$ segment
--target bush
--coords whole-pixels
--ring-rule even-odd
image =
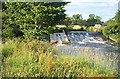
[[[88,26],[90,27],[86,28],[86,31],[93,31],[94,26]]]
[[[109,38],[109,32],[108,31],[110,30],[108,26],[105,26],[102,32],[105,37],[108,38]]]
[[[114,25],[114,26],[109,25],[111,26],[106,26],[104,27],[102,32],[104,36],[114,41],[118,41],[118,39],[120,39],[119,35],[120,33],[119,27]]]
[[[92,31],[97,32],[102,32],[103,27],[102,26],[100,27],[96,27],[92,28],[95,30]]]
[[[102,32],[103,27],[101,27],[89,26],[90,27],[86,28],[86,31],[95,32]]]

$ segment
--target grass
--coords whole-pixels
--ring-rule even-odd
[[[70,31],[75,30],[79,30],[83,31],[84,29],[84,31],[97,32],[101,32],[103,30],[103,26],[99,27],[89,26],[90,27],[85,26],[75,25],[68,25],[70,26],[62,25],[56,25],[57,28],[62,29],[67,29],[68,31],[72,30]]]
[[[61,28],[66,28],[66,25],[56,25],[56,27]]]
[[[78,25],[68,25],[70,26],[62,25],[56,25],[57,28],[63,28],[69,30],[79,30],[83,27],[82,26]]]
[[[82,28],[80,25],[73,25],[72,29],[74,30],[78,30]]]
[[[3,64],[3,72],[2,76],[5,77],[35,77],[39,76],[44,77],[44,76],[51,77],[112,77],[116,76],[117,72],[116,70],[116,66],[114,63],[111,67],[111,65],[113,62],[112,60],[106,61],[108,60],[102,60],[105,58],[101,56],[96,54],[96,56],[91,54],[89,50],[84,51],[82,54],[75,57],[72,57],[68,55],[56,55],[57,51],[53,48],[52,47],[49,43],[41,41],[35,40],[30,41],[26,42],[22,41],[18,39],[13,39],[15,40],[9,40],[4,44],[2,44],[2,48],[3,60],[2,58]],[[105,64],[102,63],[104,62]],[[106,68],[105,66],[106,63]]]

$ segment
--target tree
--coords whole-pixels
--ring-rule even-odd
[[[119,9],[114,18],[117,25],[120,27],[120,11]]]
[[[118,18],[117,22],[120,29],[120,9],[118,12]],[[119,1],[119,3],[120,3],[120,2]]]
[[[67,18],[66,16],[62,24],[66,25],[67,26],[71,25],[72,23],[72,18],[67,16]]]
[[[100,16],[95,16],[95,14],[89,14],[89,18],[87,20],[87,26],[94,26],[96,24],[101,24],[102,23],[101,18]]]
[[[112,26],[117,25],[117,24],[114,18],[110,19],[109,20],[105,22],[107,26]]]
[[[112,18],[105,22],[107,26],[111,26],[109,25],[114,26],[116,26],[114,25],[119,26],[120,26],[120,11],[118,10],[113,18]]]
[[[23,35],[26,38],[41,38],[46,35],[50,33],[50,32],[56,24],[57,24],[61,23],[64,19],[66,15],[64,12],[65,12],[64,7],[67,3],[68,2],[16,2],[12,3],[8,2],[3,2],[2,5],[2,10],[3,18],[2,16],[3,24],[3,37],[14,37]],[[11,35],[10,35],[6,32],[10,32]]]
[[[120,15],[120,11],[118,11],[115,16],[115,17],[112,18],[107,21],[106,20],[106,25],[108,26],[104,27],[103,31],[103,35],[104,35],[108,38],[113,40],[114,41],[115,41],[119,43],[120,39],[119,35],[120,37],[120,28],[119,24],[120,22],[119,23],[120,19],[119,21]]]
[[[100,24],[101,23],[101,19],[103,19],[99,16],[95,16],[96,22],[96,23]]]
[[[95,15],[93,14],[89,14],[89,19],[95,19]]]
[[[76,14],[72,16],[72,24],[82,25],[83,23],[83,19],[81,14]]]

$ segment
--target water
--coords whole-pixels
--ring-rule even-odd
[[[78,31],[72,31],[67,34],[69,35],[67,35],[70,42],[71,43],[67,45],[61,44],[59,45],[58,43],[58,50],[59,54],[66,54],[72,56],[74,56],[83,55],[81,54],[87,52],[87,54],[91,53],[92,51],[93,55],[97,56],[96,55],[98,54],[104,58],[104,61],[114,60],[115,63],[118,69],[118,71],[120,70],[120,47],[111,45],[111,42],[108,41],[103,38],[100,34],[96,32],[92,32]],[[119,74],[120,72],[118,72]]]
[[[92,52],[94,54],[98,54],[99,52],[99,55],[104,56],[106,58],[111,59],[111,58],[115,59],[119,61],[120,60],[119,53],[120,51],[118,51],[120,48],[120,47],[111,45],[111,42],[108,41],[99,34],[100,33],[94,32],[78,31],[72,31],[67,34],[67,35],[70,42],[70,44],[68,45],[61,44],[63,45],[58,45],[58,48],[59,54],[65,54],[69,55],[74,56],[78,55],[78,53],[82,53],[86,51],[88,52]]]

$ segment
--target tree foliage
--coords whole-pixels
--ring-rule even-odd
[[[67,3],[68,2],[13,2],[15,3],[7,2],[3,2],[2,5],[2,10],[3,18],[2,16],[3,22],[3,37],[14,37],[23,35],[26,38],[40,38],[48,34],[52,30],[55,25],[60,23],[61,22],[62,22],[65,17],[65,13],[63,12],[65,12],[64,7]]]
[[[71,25],[75,25],[88,26],[94,26],[96,24],[100,24],[105,23],[100,20],[103,19],[99,16],[94,15],[96,14],[89,14],[89,18],[86,20],[83,19],[82,14],[75,14],[71,17],[66,16],[68,17],[66,17],[63,23],[64,24],[68,26]]]
[[[87,20],[87,26],[94,26],[96,24],[101,24],[102,23],[101,18],[100,16],[95,16],[95,14],[89,14],[89,18]]]
[[[62,24],[66,24],[64,25],[68,26],[72,24],[72,18],[67,16],[66,16]]]
[[[119,35],[120,37],[120,25],[119,27],[120,23],[119,25],[120,22],[119,17],[120,19],[120,11],[118,11],[115,16],[116,17],[114,17],[106,22],[106,25],[108,26],[104,27],[103,31],[103,35],[104,35],[108,38],[114,40],[112,41],[116,41],[119,42],[120,38]]]
[[[83,23],[83,18],[81,14],[76,14],[72,16],[72,24],[76,24],[74,25],[78,24],[76,25],[82,25]]]

